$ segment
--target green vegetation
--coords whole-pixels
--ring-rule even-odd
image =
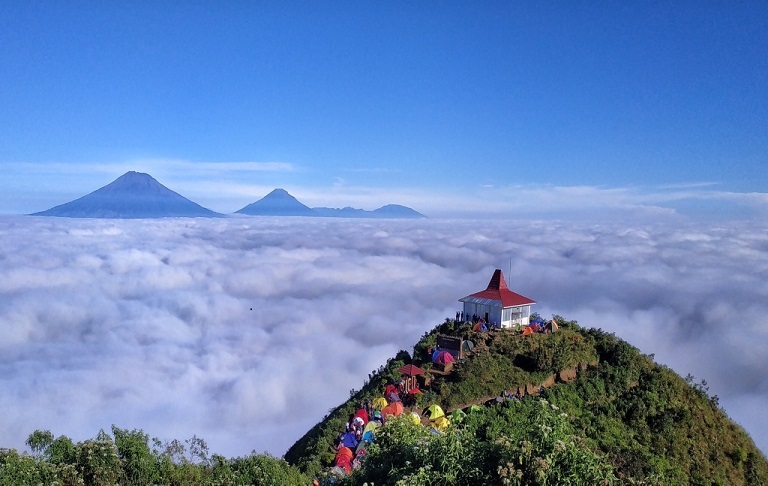
[[[472,332],[467,325],[447,320],[422,337],[412,358],[405,350],[371,373],[360,390],[351,390],[349,399],[331,411],[288,450],[284,460],[258,454],[232,459],[209,453],[205,440],[195,437],[184,442],[151,440],[143,431],[114,428],[80,444],[46,431],[34,431],[26,441],[32,455],[0,448],[0,484],[89,485],[198,485],[301,485],[331,477],[337,437],[362,402],[381,396],[385,384],[399,378],[398,368],[411,362],[425,369],[426,386],[412,410],[419,412],[432,403],[440,404],[448,414],[460,409],[449,428],[437,434],[430,427],[414,424],[406,414],[380,427],[360,466],[349,476],[334,477],[334,484],[418,485],[531,484],[635,484],[768,485],[768,462],[743,429],[731,421],[720,408],[717,396],[709,396],[706,382],[681,377],[615,336],[601,330],[584,329],[555,315],[560,328],[556,333],[524,336],[514,331]],[[439,371],[429,362],[430,352],[440,333],[472,340],[476,347],[463,359],[455,362],[452,371]],[[529,395],[513,401],[502,396],[522,389]],[[540,384],[547,385],[542,396],[537,396]]]
[[[690,376],[684,379],[611,333],[583,328],[556,315],[559,332],[526,336],[514,331],[475,333],[462,324],[448,320],[425,335],[415,347],[414,364],[428,370],[429,385],[414,411],[421,412],[425,406],[437,402],[448,412],[461,408],[469,413],[440,435],[406,420],[395,420],[381,429],[361,466],[351,476],[338,479],[339,484],[544,484],[679,484],[768,485],[768,462],[743,429],[731,421],[719,407],[717,396],[708,396],[706,383],[695,384]],[[371,375],[368,381],[289,449],[284,458],[310,476],[323,478],[333,461],[337,436],[362,400],[379,396],[386,381],[397,377],[397,369],[411,358],[403,351]],[[428,359],[439,333],[468,338],[476,343],[473,352],[446,374],[435,371]],[[534,391],[546,382],[545,401],[532,395],[519,400],[493,399],[506,392],[525,388]]]
[[[35,485],[39,484],[68,486],[83,485],[237,485],[243,484],[266,485],[309,484],[310,480],[296,468],[279,459],[266,455],[252,454],[246,457],[230,459],[217,455],[208,456],[208,449],[204,440],[194,437],[183,443],[177,440],[163,443],[153,438],[151,447],[149,436],[140,430],[127,430],[112,426],[112,436],[102,431],[93,439],[76,444],[66,437],[54,438],[50,431],[34,431],[26,441],[34,455],[19,454],[16,450],[0,450],[0,485]]]
[[[609,484],[615,480],[610,463],[601,455],[594,452],[572,433],[572,427],[563,414],[543,399],[511,401],[491,407],[478,407],[469,413],[462,421],[443,433],[435,434],[429,428],[414,424],[405,416],[399,417],[382,429],[371,446],[362,467],[339,484],[393,484],[409,486],[498,484],[513,485],[536,484]]]

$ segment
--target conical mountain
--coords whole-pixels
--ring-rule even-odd
[[[111,183],[87,195],[72,201],[32,215],[80,218],[112,218],[119,219],[142,218],[183,217],[216,217],[221,215],[197,204],[164,186],[148,174],[133,171],[129,171]]]
[[[283,189],[278,188],[271,191],[268,195],[257,201],[235,212],[242,214],[264,216],[318,216],[314,210],[303,204]]]

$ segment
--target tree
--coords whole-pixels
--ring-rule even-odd
[[[54,440],[53,434],[48,430],[43,431],[39,430],[35,430],[32,434],[29,435],[25,443],[32,451],[34,456],[40,457],[45,455],[52,444]]]

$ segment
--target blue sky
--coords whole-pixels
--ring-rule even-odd
[[[546,215],[626,213],[654,218],[685,215],[766,218],[768,204],[768,3],[663,2],[629,5],[613,2],[559,2],[540,4],[442,2],[438,4],[403,2],[157,2],[6,2],[0,5],[0,165],[0,213],[36,212],[90,193],[130,169],[148,172],[165,185],[215,211],[232,212],[282,186],[308,205],[376,207],[389,203],[406,204],[429,215]]]

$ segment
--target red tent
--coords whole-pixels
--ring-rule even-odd
[[[369,419],[369,416],[365,409],[360,409],[355,412],[354,417],[358,417],[362,419],[363,421],[364,425],[368,423]]]
[[[447,351],[441,351],[437,356],[435,362],[439,364],[443,364],[443,365],[454,362],[454,359],[452,355]]]
[[[352,461],[354,457],[354,454],[350,448],[346,447],[343,447],[338,450],[335,460],[335,465],[343,468],[348,475],[352,472]]]

